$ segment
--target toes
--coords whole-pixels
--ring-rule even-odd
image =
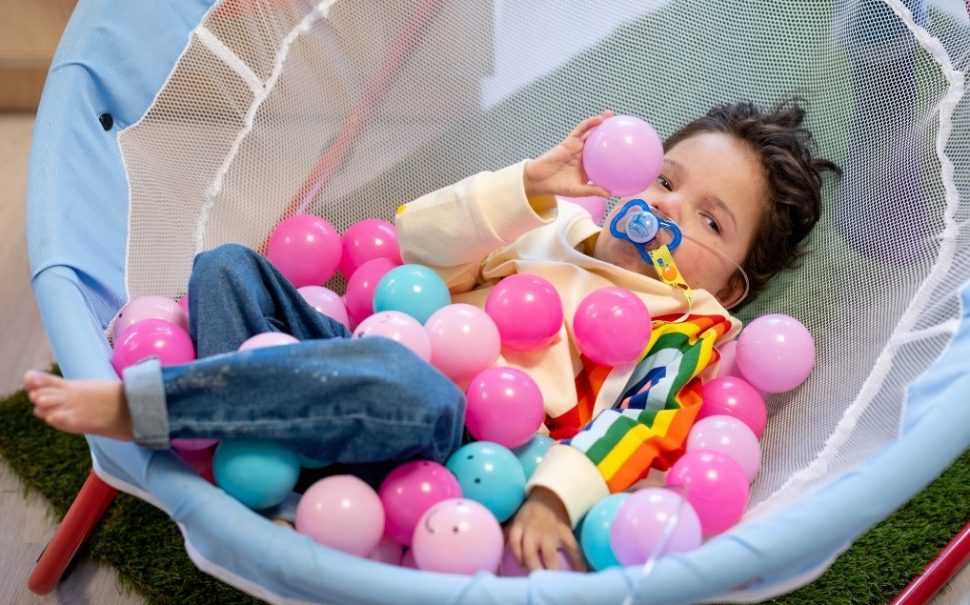
[[[62,404],[66,401],[66,394],[64,390],[56,387],[43,387],[30,391],[29,398],[37,407],[45,407],[56,406]]]
[[[29,370],[24,375],[24,385],[30,390],[46,387],[60,385],[64,379],[49,373],[33,370]]]

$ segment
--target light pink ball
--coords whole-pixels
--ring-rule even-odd
[[[561,198],[567,201],[578,205],[584,208],[591,215],[593,220],[597,225],[601,225],[606,214],[608,199],[603,197],[595,196],[586,196],[582,197],[567,197]]]
[[[737,418],[746,424],[754,433],[759,440],[763,435],[767,421],[767,411],[763,397],[755,388],[742,378],[731,376],[724,376],[712,379],[704,383],[701,389],[701,395],[703,403],[695,421],[715,415],[729,415]]]
[[[175,324],[159,319],[148,319],[138,322],[126,329],[115,342],[112,358],[112,365],[120,377],[124,369],[149,357],[158,357],[162,366],[186,363],[194,360],[196,356],[194,346],[187,332]]]
[[[594,291],[583,298],[576,310],[573,322],[573,331],[576,342],[582,354],[596,363],[609,366],[617,366],[635,362],[646,349],[652,330],[651,316],[642,300],[630,291],[619,287],[606,287]]]
[[[112,334],[114,341],[118,340],[123,332],[136,323],[148,319],[157,319],[166,321],[176,325],[183,330],[188,331],[188,317],[187,308],[183,308],[180,304],[164,296],[143,296],[131,300],[120,309],[115,317]]]
[[[470,378],[494,364],[500,352],[501,344],[499,331],[492,319],[482,309],[466,304],[450,304],[434,312],[424,324],[431,343],[431,363],[454,382],[461,382]]]
[[[676,552],[687,552],[698,547],[702,541],[701,522],[691,504],[681,496],[671,490],[660,488],[644,488],[635,492],[618,507],[610,532],[610,543],[617,560],[624,565],[643,565],[652,556],[657,559]]]
[[[558,335],[563,323],[563,312],[561,300],[557,292],[550,282],[538,276],[523,273],[509,276],[501,280],[490,292],[485,303],[485,311],[494,321],[501,337],[502,346],[514,351],[529,351],[548,347]]]
[[[688,451],[672,466],[666,477],[666,487],[682,488],[684,496],[697,514],[704,534],[713,535],[721,533],[736,524],[741,519],[749,501],[749,485],[744,472],[738,463],[724,453],[707,450]]]
[[[716,415],[704,418],[696,422],[690,430],[686,444],[686,451],[708,450],[720,452],[727,455],[740,465],[749,483],[753,482],[758,473],[761,461],[761,448],[756,435],[743,421],[732,416]]]
[[[607,189],[612,195],[623,196],[636,194],[644,191],[656,180],[660,173],[663,159],[663,145],[655,130],[649,124],[634,116],[617,115],[607,119],[591,131],[585,141],[583,152],[583,168],[591,181]]]
[[[510,449],[518,447],[528,442],[540,428],[545,417],[544,400],[540,389],[531,377],[519,369],[508,367],[493,367],[483,371],[474,377],[466,390],[466,425],[469,431],[477,440],[494,442]]]
[[[266,332],[252,336],[241,344],[237,350],[244,351],[267,347],[293,344],[300,341],[291,335],[280,332]]]
[[[362,264],[375,258],[383,257],[388,258],[398,264],[402,264],[400,249],[395,226],[389,222],[381,219],[372,218],[360,221],[349,227],[342,237],[342,255],[339,270],[344,276],[349,278]]]
[[[353,336],[362,338],[378,336],[391,339],[408,348],[426,362],[431,360],[432,346],[426,330],[417,320],[407,314],[397,311],[382,311],[364,319],[354,330]]]
[[[320,286],[305,286],[297,289],[307,303],[316,309],[316,311],[335,320],[350,329],[350,323],[347,309],[343,299],[338,294],[327,288]]]
[[[328,281],[334,274],[341,258],[341,240],[339,234],[330,223],[319,217],[311,215],[296,215],[282,222],[272,233],[269,240],[266,256],[279,271],[297,288],[309,285],[320,285]]]
[[[393,470],[383,481],[378,491],[386,514],[385,533],[397,542],[409,546],[419,519],[432,506],[442,500],[462,497],[462,491],[457,479],[447,468],[436,462],[425,460],[419,460],[406,463]]]
[[[385,534],[381,539],[374,551],[368,557],[369,559],[391,565],[400,565],[404,554],[404,546],[390,538]]]
[[[736,359],[737,339],[724,344],[717,348],[720,356],[718,367],[717,377],[730,376],[741,377],[739,368],[737,366]]]
[[[344,300],[352,323],[358,324],[374,313],[373,301],[375,288],[383,276],[399,264],[387,258],[381,257],[365,262],[355,271],[349,279],[345,293]]]
[[[297,506],[295,525],[296,531],[308,536],[316,542],[361,557],[366,557],[376,549],[384,532],[385,516],[380,499],[375,491],[363,481],[351,475],[335,475],[315,482],[301,497]]]
[[[502,555],[504,539],[501,527],[492,513],[483,505],[468,499],[449,499],[438,503],[426,511],[417,524],[412,542],[412,550],[417,565],[420,569],[445,573],[472,575],[480,571],[496,572]]]
[[[811,334],[803,324],[794,318],[783,314],[767,314],[752,320],[742,331],[738,339],[737,352],[737,364],[743,376],[756,388],[769,393],[777,393],[791,390],[802,384],[812,372],[815,362],[815,345]]]

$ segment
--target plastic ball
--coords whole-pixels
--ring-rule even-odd
[[[684,496],[691,505],[699,518],[702,531],[706,536],[720,533],[735,525],[742,517],[749,501],[749,485],[744,472],[739,464],[724,453],[707,450],[687,451],[671,468],[666,478],[666,486],[683,488]]]
[[[695,421],[705,418],[718,415],[726,415],[736,417],[747,425],[759,440],[762,437],[767,424],[767,410],[763,397],[755,388],[743,379],[733,376],[725,376],[712,379],[704,383],[701,389],[701,395],[703,403]]]
[[[583,168],[591,181],[606,188],[612,195],[621,196],[637,194],[647,189],[660,175],[663,158],[663,145],[654,128],[644,121],[634,116],[617,115],[606,119],[589,133],[583,149]]]
[[[357,556],[366,557],[376,549],[384,532],[385,520],[384,509],[376,492],[362,480],[351,475],[335,475],[316,481],[301,497],[297,506],[295,525],[296,531],[309,537],[318,543]]]
[[[466,304],[449,304],[434,312],[424,324],[431,343],[431,364],[456,383],[464,382],[494,364],[499,355],[501,348],[499,331],[492,319],[482,310],[474,306]]]
[[[470,499],[449,499],[438,503],[425,512],[417,524],[412,541],[412,551],[418,568],[436,572],[471,575],[481,571],[496,572],[501,558],[503,547],[503,534],[499,523],[487,508]]]
[[[187,294],[182,296],[177,300],[177,304],[184,310],[187,315],[189,311],[189,299]]]
[[[717,348],[720,355],[718,364],[717,377],[730,376],[741,377],[739,368],[737,366],[736,360],[737,340],[733,340]]]
[[[501,336],[502,346],[514,351],[529,351],[547,347],[557,338],[563,322],[563,312],[561,300],[553,285],[539,276],[527,274],[514,274],[503,279],[490,291],[485,304],[485,311],[494,321]]]
[[[737,347],[737,364],[744,378],[757,388],[768,393],[777,393],[791,390],[802,384],[812,372],[815,362],[815,345],[811,334],[804,325],[795,318],[782,314],[769,314],[757,318],[749,323],[740,334]]]
[[[391,270],[399,265],[390,259],[381,257],[368,261],[359,267],[352,275],[349,280],[345,291],[344,300],[350,320],[356,325],[374,313],[374,291],[382,278]]]
[[[112,365],[120,377],[124,369],[149,357],[157,357],[163,366],[192,362],[196,357],[194,346],[187,332],[175,324],[159,319],[148,319],[136,323],[126,329],[115,343],[112,358]]]
[[[594,570],[602,570],[620,564],[613,550],[611,542],[611,529],[618,510],[623,503],[632,495],[628,493],[616,493],[601,500],[590,509],[583,518],[579,534],[580,544],[587,562]]]
[[[696,548],[702,543],[701,522],[691,503],[675,492],[661,488],[645,488],[635,492],[619,506],[610,532],[611,544],[617,560],[623,565],[644,565],[648,559],[658,559],[672,553],[687,552]]]
[[[122,333],[137,322],[149,319],[163,320],[174,324],[188,332],[188,315],[187,308],[183,308],[179,303],[163,296],[144,296],[132,300],[123,306],[117,313],[114,319],[112,337],[117,342]]]
[[[402,264],[400,249],[395,226],[389,222],[381,219],[372,218],[360,221],[350,226],[342,236],[342,254],[339,269],[342,275],[348,278],[363,264],[367,261],[382,257],[388,258],[398,264]]]
[[[238,351],[246,351],[261,348],[294,344],[300,341],[291,335],[280,332],[265,332],[253,336],[249,338],[240,345]]]
[[[218,440],[216,439],[202,438],[173,438],[171,441],[171,446],[181,452],[188,451],[195,451],[208,449],[217,444]]]
[[[506,448],[494,443],[480,441],[465,445],[455,452],[448,460],[446,466],[457,478],[464,497],[475,501],[487,507],[498,520],[503,522],[511,517],[522,503],[525,497],[525,476],[522,468],[514,454]]]
[[[362,321],[354,330],[353,336],[361,338],[378,336],[391,339],[408,348],[423,360],[427,362],[431,360],[432,352],[432,344],[424,327],[412,317],[404,313],[396,311],[383,311],[374,314]]]
[[[318,312],[342,324],[349,330],[350,328],[350,323],[347,309],[343,299],[338,294],[327,288],[320,286],[305,286],[298,289],[298,291],[307,303],[314,308]]]
[[[527,480],[529,479],[543,459],[546,453],[555,442],[555,440],[545,435],[536,434],[526,443],[512,450],[522,465]]]
[[[753,482],[758,473],[761,461],[761,449],[757,438],[753,431],[741,420],[732,416],[716,415],[704,418],[696,422],[690,430],[686,444],[686,451],[708,450],[722,452],[737,462],[744,472],[748,482]]]
[[[450,293],[446,284],[438,274],[426,267],[414,264],[406,264],[391,269],[382,277],[374,291],[374,312],[391,310],[398,311],[411,315],[423,325],[434,312],[451,303]]]
[[[270,236],[266,256],[277,269],[297,288],[310,285],[320,285],[328,281],[334,274],[341,258],[341,243],[340,236],[330,223],[319,217],[311,215],[296,215],[284,221],[274,229]]]
[[[217,485],[233,497],[252,509],[264,509],[280,503],[294,490],[299,474],[299,464],[297,454],[283,446],[271,441],[243,440],[224,440],[217,446],[213,459],[213,471]]]
[[[391,565],[400,565],[404,555],[404,546],[390,538],[385,534],[381,539],[373,551],[369,554],[367,558],[372,560]]]
[[[194,472],[211,483],[215,484],[215,479],[213,473],[213,452],[209,449],[183,450],[175,449],[179,456]]]
[[[508,367],[495,367],[485,369],[474,377],[466,390],[466,411],[465,422],[469,432],[478,440],[494,442],[508,448],[518,447],[529,441],[541,426],[545,416],[543,397],[539,387],[529,375],[519,369]]]
[[[593,220],[597,225],[601,225],[606,214],[608,203],[608,199],[603,197],[595,196],[586,196],[582,197],[568,197],[560,198],[578,205],[585,209],[591,216]]]
[[[574,316],[573,331],[576,342],[582,354],[596,363],[609,366],[617,366],[634,362],[640,357],[648,344],[652,329],[651,316],[642,300],[626,289],[615,287],[606,287],[592,292],[582,299]]]
[[[443,500],[462,497],[462,492],[458,480],[447,468],[433,461],[422,460],[405,463],[393,470],[383,481],[378,492],[386,514],[385,534],[397,542],[406,545],[410,545],[416,524],[422,515],[433,505]]]
[[[510,547],[507,544],[504,548],[498,571],[500,576],[505,577],[524,577],[529,575],[530,571],[519,563]],[[573,571],[575,568],[567,553],[558,548],[557,553],[558,570],[563,571]]]

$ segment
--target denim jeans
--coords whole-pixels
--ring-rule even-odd
[[[125,391],[137,443],[150,447],[168,448],[170,438],[259,439],[275,440],[313,459],[352,464],[420,457],[442,462],[461,444],[464,415],[464,395],[449,379],[402,345],[382,337],[352,338],[342,324],[317,312],[270,262],[246,247],[230,244],[196,255],[189,284],[190,334],[197,347],[198,361],[162,368],[155,357],[124,370]],[[254,334],[278,330],[296,336],[300,343],[236,352],[239,345]]]

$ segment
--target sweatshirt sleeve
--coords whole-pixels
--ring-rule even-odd
[[[481,172],[452,185],[426,195],[399,208],[395,219],[403,261],[428,266],[441,275],[453,293],[468,291],[478,283],[481,264],[490,253],[512,243],[526,232],[551,222],[556,216],[556,205],[545,198],[530,201],[525,195],[523,176],[525,161],[495,172]]]
[[[730,318],[716,315],[692,315],[682,322],[661,324],[655,327],[643,358],[638,363],[621,396],[611,409],[601,411],[576,435],[553,446],[529,480],[528,487],[542,486],[556,493],[565,506],[574,527],[591,506],[610,493],[622,492],[646,475],[652,466],[666,471],[682,453],[688,433],[702,404],[699,375],[719,358],[715,345],[736,331]]]

